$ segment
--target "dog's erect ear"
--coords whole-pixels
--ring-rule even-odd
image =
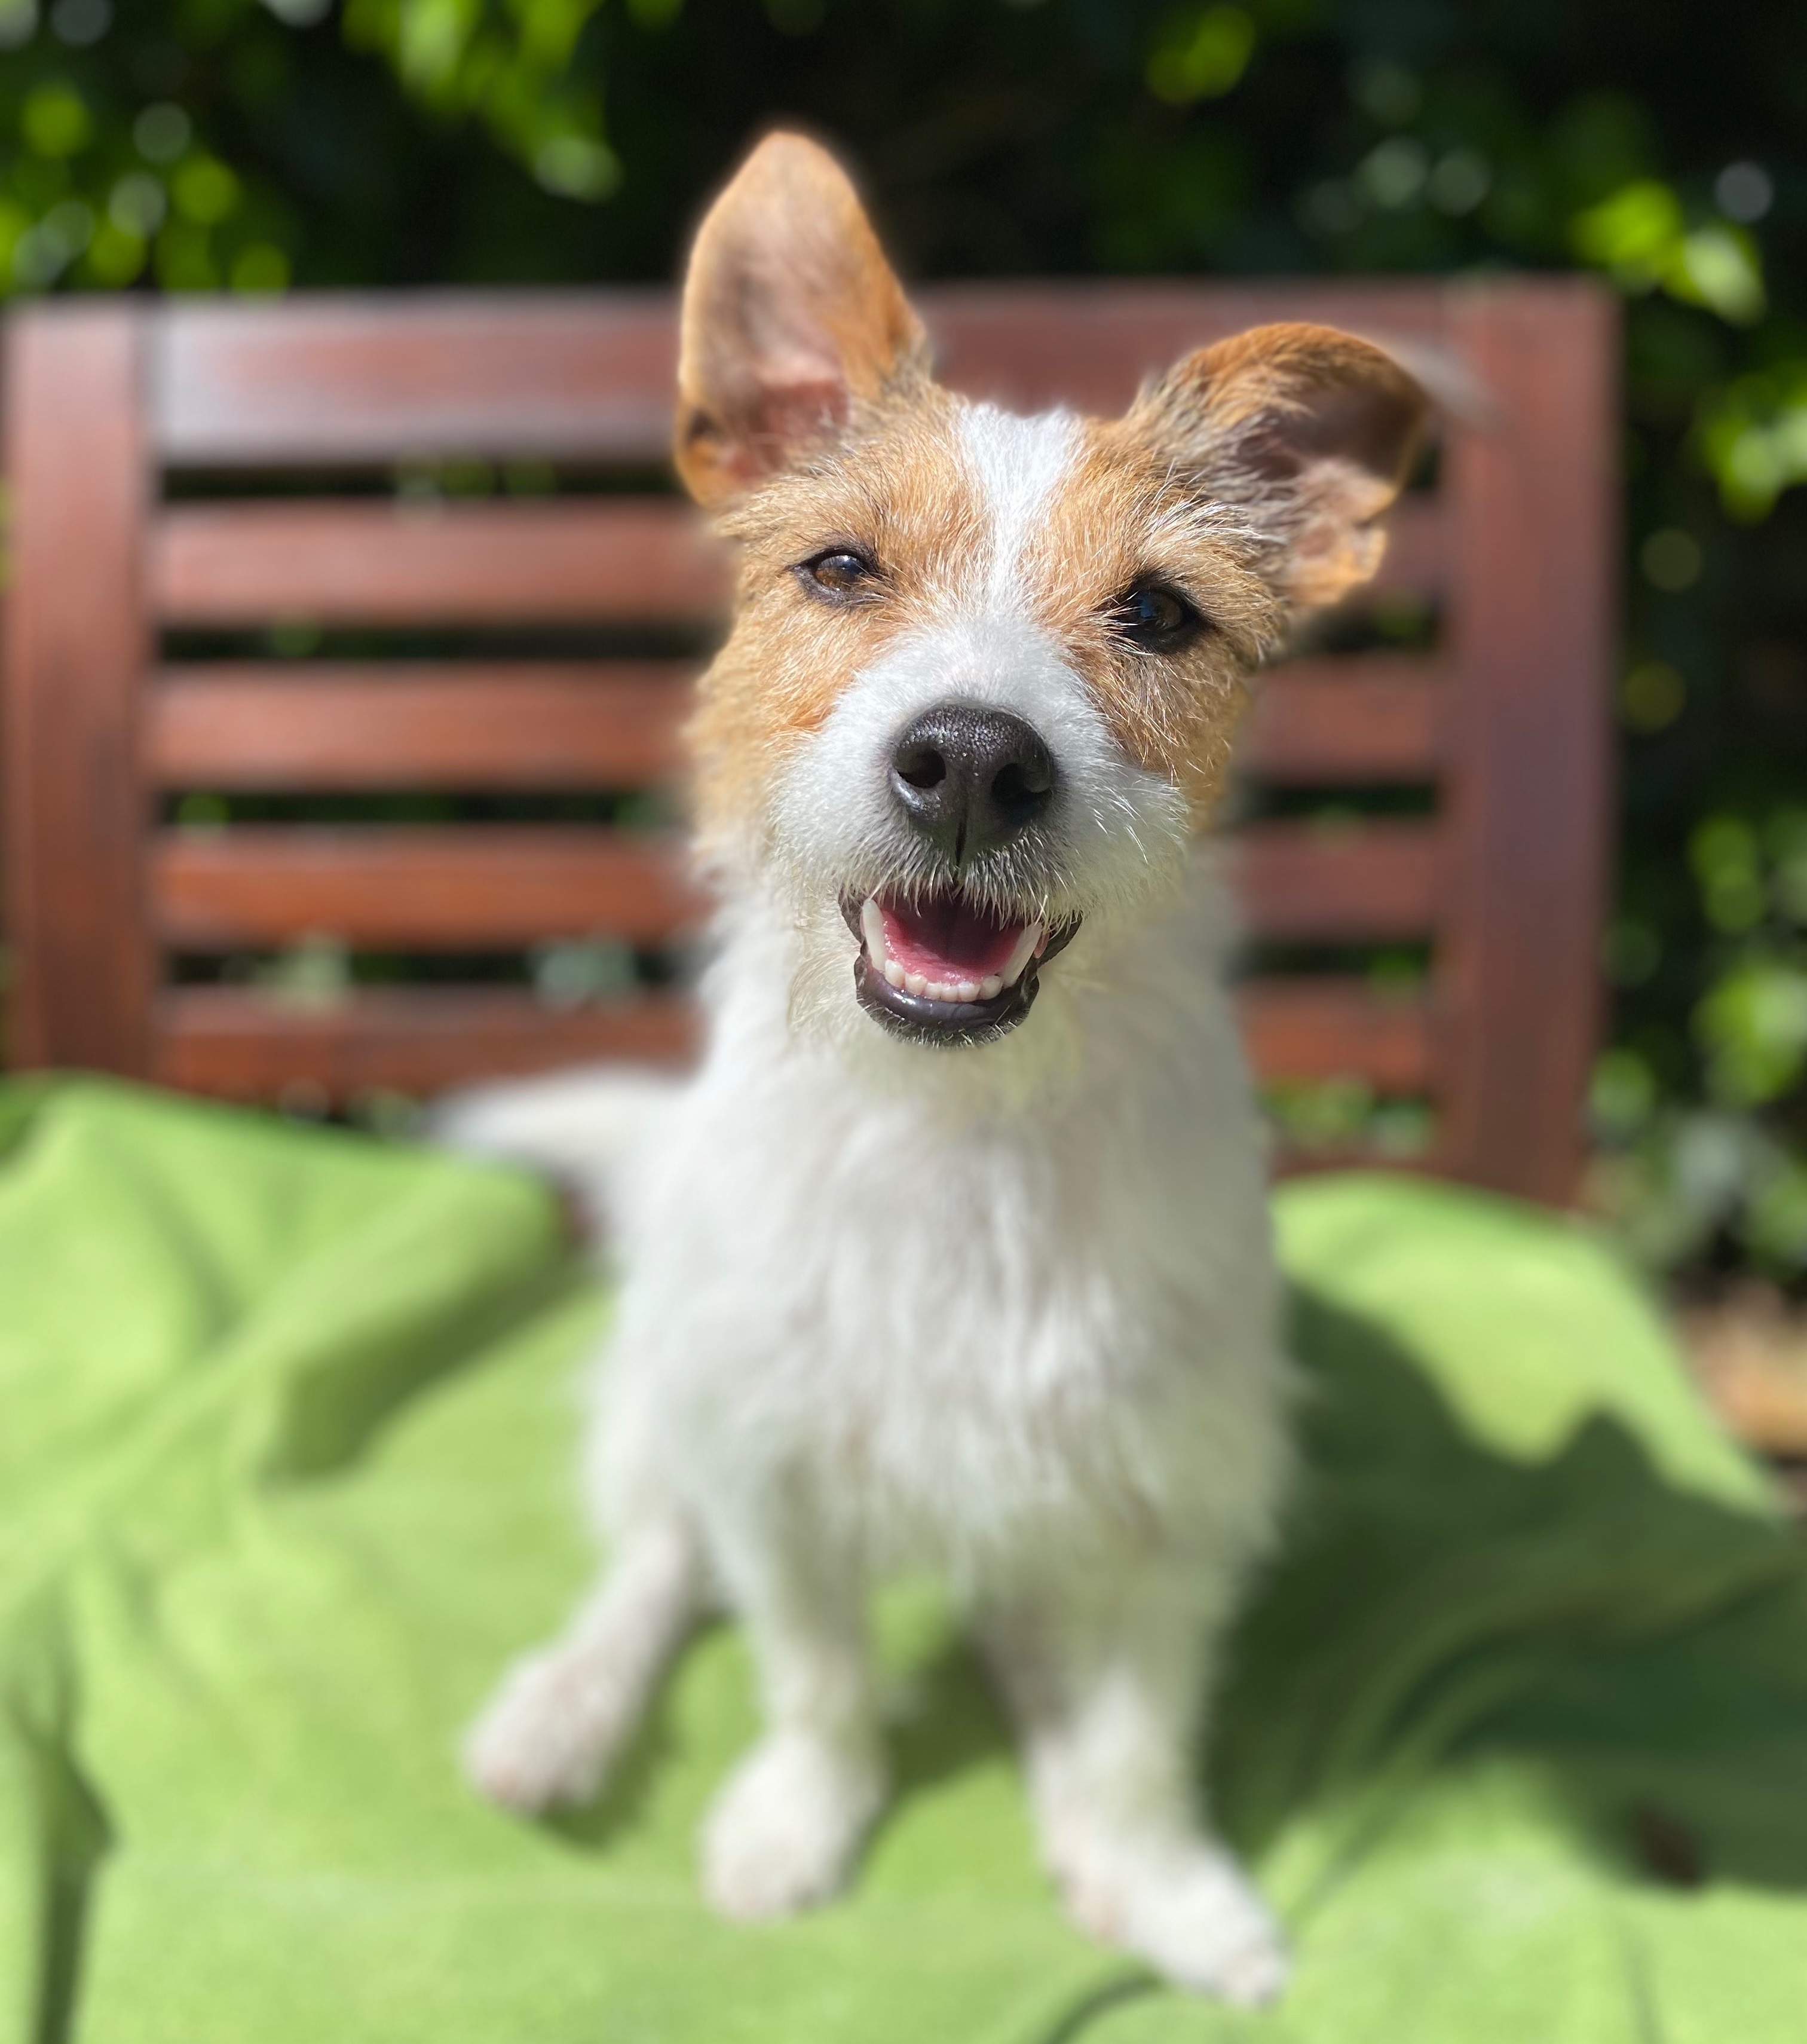
[[[1284,548],[1275,576],[1287,599],[1305,607],[1330,603],[1374,574],[1385,549],[1385,532],[1372,523],[1398,494],[1418,451],[1429,405],[1418,383],[1379,348],[1333,329],[1299,323],[1264,326],[1191,355],[1141,394],[1130,421],[1153,441],[1159,452],[1212,496],[1245,509],[1253,523]]]
[[[698,501],[711,509],[726,503],[782,468],[844,425],[855,402],[875,396],[904,370],[925,360],[926,340],[846,175],[822,148],[796,135],[776,133],[761,143],[705,217],[692,251],[683,298],[675,459],[684,482]]]

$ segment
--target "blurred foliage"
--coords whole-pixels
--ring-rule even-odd
[[[762,124],[789,117],[836,139],[862,167],[893,246],[916,275],[1068,272],[1476,271],[1583,264],[1611,279],[1626,299],[1626,587],[1621,899],[1602,962],[1615,997],[1613,1040],[1596,1083],[1597,1197],[1653,1259],[1702,1269],[1751,1258],[1798,1285],[1807,1272],[1807,13],[1795,0],[1656,7],[1619,0],[0,0],[0,290],[589,282],[665,279],[700,199]],[[1362,1105],[1341,1097],[1296,1111],[1347,1120]]]

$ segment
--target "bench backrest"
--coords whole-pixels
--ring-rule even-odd
[[[12,517],[1,739],[12,1062],[100,1068],[232,1097],[328,1102],[597,1057],[681,1058],[696,1025],[670,959],[700,909],[669,838],[629,796],[671,779],[689,683],[726,600],[725,560],[671,489],[665,463],[675,344],[669,294],[613,292],[515,298],[426,296],[44,305],[15,315],[6,335],[5,451]],[[1580,282],[1490,284],[1040,285],[923,293],[946,380],[1019,406],[1119,409],[1143,375],[1196,345],[1268,318],[1310,318],[1448,353],[1486,395],[1490,419],[1449,428],[1430,484],[1402,501],[1366,636],[1345,624],[1264,683],[1245,764],[1271,799],[1234,843],[1257,966],[1243,996],[1253,1057],[1272,1082],[1350,1079],[1378,1097],[1429,1103],[1431,1167],[1549,1200],[1574,1189],[1583,1081],[1594,1040],[1607,825],[1616,340],[1606,300]],[[208,798],[224,795],[260,820],[210,824]],[[1320,796],[1367,790],[1327,821]]]

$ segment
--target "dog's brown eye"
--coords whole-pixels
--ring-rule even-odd
[[[1110,617],[1120,636],[1142,650],[1162,653],[1173,652],[1189,643],[1204,628],[1206,621],[1187,599],[1165,583],[1149,582],[1137,584],[1119,597],[1111,609]]]
[[[865,593],[876,578],[876,570],[869,561],[851,549],[831,549],[803,563],[800,572],[814,587],[833,597],[846,597]]]

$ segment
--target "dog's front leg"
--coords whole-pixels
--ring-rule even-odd
[[[1022,1738],[1043,1855],[1075,1920],[1094,1935],[1140,1954],[1175,1984],[1245,2006],[1270,2000],[1284,1983],[1288,1965],[1281,1931],[1229,1851],[1208,1835],[1200,1820],[1195,1765],[1212,1650],[1227,1605],[1229,1585],[1210,1570],[1140,1562],[1111,1581],[1052,1585],[992,1615],[984,1628],[987,1653]]]
[[[735,1772],[710,1812],[703,1836],[704,1881],[709,1900],[724,1915],[746,1920],[787,1915],[825,1900],[844,1885],[865,1835],[884,1800],[885,1777],[861,1570],[793,1507],[750,1527],[712,1527],[720,1567],[746,1625],[762,1682],[767,1723],[764,1737]]]

